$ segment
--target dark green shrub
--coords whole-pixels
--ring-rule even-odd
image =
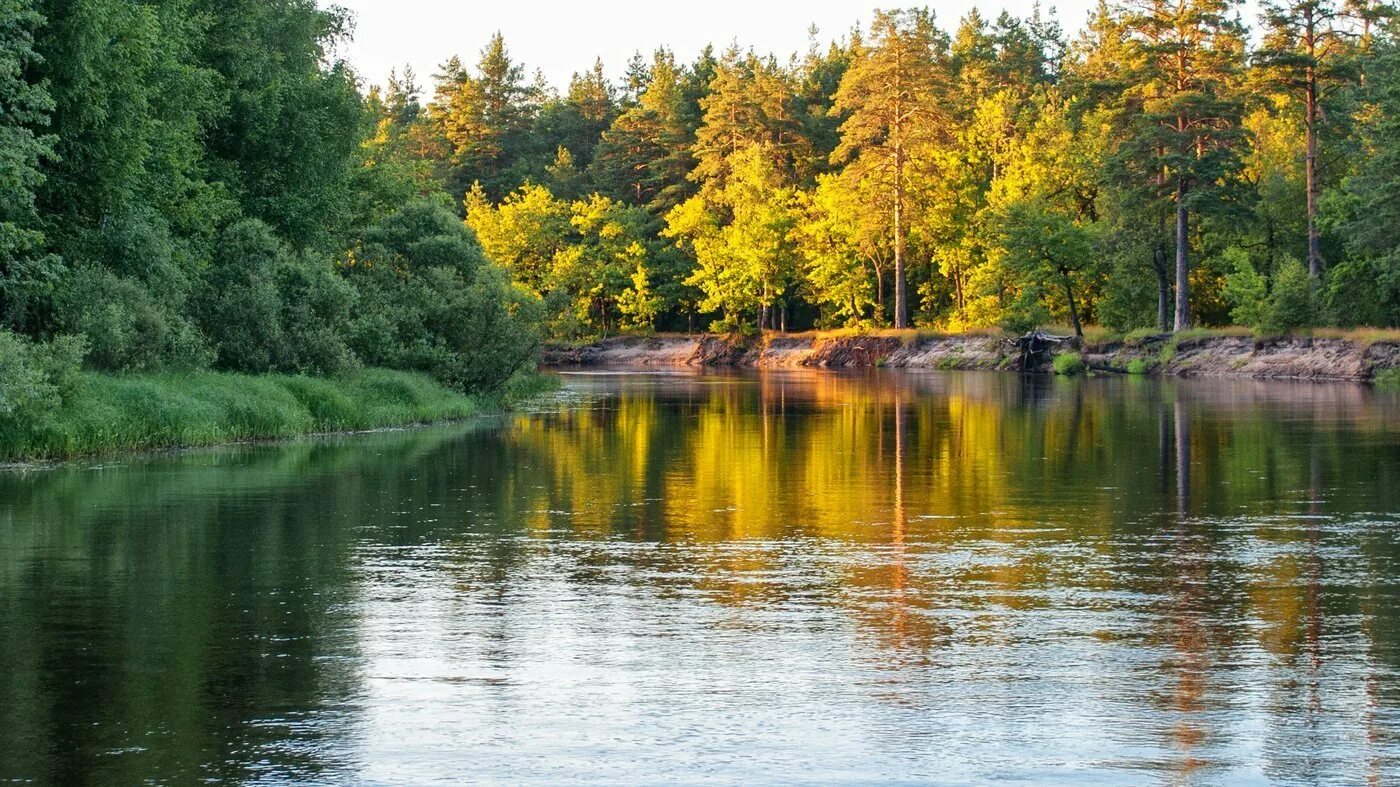
[[[355,362],[342,333],[350,315],[355,293],[329,263],[294,254],[279,241],[268,226],[254,219],[233,224],[223,234],[212,265],[205,275],[194,305],[198,320],[215,351],[219,368],[250,373],[277,371],[301,373],[336,374],[351,368]]]
[[[1265,276],[1258,272],[1246,252],[1236,247],[1231,247],[1221,255],[1231,271],[1226,278],[1224,293],[1231,306],[1230,318],[1234,323],[1258,329],[1268,321],[1268,282]]]
[[[1265,319],[1258,327],[1268,333],[1283,333],[1315,324],[1317,312],[1314,285],[1306,266],[1295,260],[1288,260],[1275,272],[1272,288],[1268,299]]]
[[[134,371],[165,368],[188,369],[206,366],[211,356],[198,329],[179,312],[180,298],[159,298],[139,281],[93,265],[82,265],[69,272],[57,300],[57,325],[61,332],[85,336],[88,349],[88,363],[98,369],[114,371]]]
[[[80,371],[85,348],[80,337],[61,337],[49,343],[33,342],[0,327],[0,431],[27,430],[41,422],[80,390],[82,380]]]
[[[1271,280],[1255,270],[1247,255],[1238,249],[1230,249],[1223,255],[1232,261],[1234,271],[1227,277],[1225,295],[1232,305],[1231,318],[1234,322],[1251,327],[1261,334],[1280,334],[1316,324],[1318,313],[1315,287],[1306,267],[1296,259],[1286,258],[1279,263]]]
[[[348,339],[356,355],[369,365],[425,372],[457,390],[475,393],[495,392],[517,371],[532,362],[539,343],[540,300],[512,285],[503,270],[487,262],[473,236],[450,211],[435,203],[425,201],[408,206],[369,231],[349,273],[359,297],[357,312],[348,329]],[[415,232],[438,233],[427,237],[412,237]]]
[[[1328,270],[1322,295],[1328,318],[1340,327],[1395,325],[1400,323],[1400,266],[1389,259],[1349,259]]]

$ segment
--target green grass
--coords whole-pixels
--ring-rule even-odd
[[[467,396],[446,388],[424,375],[369,368],[337,380],[278,374],[254,376],[207,372],[183,374],[121,375],[85,373],[79,391],[56,412],[50,413],[39,424],[0,424],[0,458],[7,460],[44,460],[129,450],[200,446],[251,440],[286,438],[314,433],[361,430],[459,420],[501,407],[505,401],[536,392],[530,389],[546,385],[537,374],[524,377],[494,399]]]
[[[1066,376],[1074,376],[1082,374],[1085,370],[1085,366],[1081,355],[1077,353],[1064,353],[1054,357],[1052,364],[1055,374]]]
[[[1391,368],[1377,371],[1373,378],[1373,384],[1378,388],[1389,390],[1400,390],[1400,368]]]
[[[1149,367],[1148,363],[1142,359],[1133,359],[1127,366],[1127,373],[1130,375],[1139,376],[1147,374]]]

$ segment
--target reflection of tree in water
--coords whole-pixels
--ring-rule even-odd
[[[1197,753],[1209,734],[1202,722],[1202,714],[1206,709],[1204,699],[1210,679],[1210,632],[1201,619],[1210,609],[1207,556],[1202,552],[1209,548],[1205,541],[1194,534],[1191,510],[1191,431],[1187,407],[1179,391],[1172,409],[1172,453],[1175,458],[1175,494],[1176,500],[1174,549],[1171,562],[1174,572],[1167,585],[1172,636],[1173,656],[1170,673],[1174,675],[1173,708],[1178,718],[1172,732],[1173,741],[1180,754],[1178,773],[1187,778],[1207,763]]]
[[[0,641],[0,658],[6,665],[0,693],[0,776],[27,776],[42,781],[127,783],[208,778],[238,781],[263,776],[330,777],[356,765],[345,754],[355,733],[355,716],[339,710],[361,693],[354,611],[357,590],[356,543],[369,532],[400,518],[394,513],[421,493],[423,473],[464,430],[455,428],[129,458],[95,466],[70,466],[24,474],[0,474]]]
[[[356,595],[421,579],[451,591],[448,613],[463,616],[483,603],[507,608],[512,588],[545,564],[583,595],[624,582],[662,598],[702,599],[738,626],[786,603],[816,604],[855,624],[862,659],[887,671],[892,700],[909,700],[949,645],[1005,647],[1028,612],[1054,616],[1066,593],[1130,591],[1161,599],[1159,626],[1146,634],[1173,654],[1158,670],[1169,683],[1170,741],[1187,773],[1214,758],[1223,735],[1206,722],[1234,668],[1215,656],[1245,643],[1282,656],[1302,651],[1313,715],[1331,717],[1326,643],[1329,621],[1366,640],[1368,702],[1380,706],[1379,672],[1394,668],[1395,613],[1384,590],[1327,589],[1329,540],[1346,539],[1375,563],[1368,577],[1395,564],[1394,545],[1373,533],[1330,535],[1316,519],[1303,530],[1241,530],[1238,512],[1278,513],[1292,490],[1322,489],[1330,515],[1400,510],[1400,484],[1400,457],[1385,449],[1391,411],[1347,389],[1168,384],[1140,380],[1030,381],[1013,375],[795,374],[608,382],[607,397],[590,406],[512,420],[504,429],[469,434],[453,430],[189,455],[103,470],[0,477],[0,659],[16,666],[0,683],[0,749],[31,752],[19,769],[57,774],[56,740],[83,754],[67,760],[79,778],[129,730],[179,730],[148,754],[110,760],[115,780],[140,772],[182,774],[191,762],[218,761],[224,779],[252,778],[241,752],[254,751],[290,773],[327,773],[346,732],[294,716],[359,693]],[[422,575],[384,576],[365,550],[425,549],[436,557]],[[1295,537],[1307,541],[1299,563],[1237,551]],[[1394,741],[1373,709],[1362,722],[1380,750]],[[518,621],[503,615],[480,637],[508,643]],[[1364,603],[1360,631],[1337,612]],[[1270,623],[1256,634],[1244,622],[1251,617]]]

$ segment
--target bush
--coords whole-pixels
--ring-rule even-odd
[[[530,364],[539,345],[540,300],[512,285],[504,271],[486,261],[472,235],[451,213],[437,203],[423,202],[408,207],[371,229],[357,255],[351,278],[359,295],[359,310],[349,329],[350,346],[369,365],[425,372],[453,388],[470,393],[493,393],[516,372]],[[413,232],[436,232],[435,236],[413,238]]]
[[[1400,324],[1400,266],[1399,261],[1394,256],[1380,259],[1351,259],[1338,264],[1328,272],[1322,294],[1328,318],[1337,325],[1343,327],[1395,325]]]
[[[1373,383],[1376,387],[1391,390],[1400,390],[1400,369],[1394,368],[1381,370],[1376,372],[1373,378]]]
[[[277,372],[336,374],[353,367],[354,359],[342,334],[349,319],[355,293],[329,263],[295,255],[279,241],[268,226],[257,220],[245,220],[230,226],[222,235],[219,249],[197,295],[195,309],[200,324],[212,344],[220,368],[248,373]]]
[[[1086,368],[1081,355],[1077,353],[1064,353],[1054,357],[1052,364],[1055,374],[1066,376],[1076,376],[1083,373]]]
[[[1223,256],[1233,265],[1234,271],[1227,277],[1225,291],[1227,299],[1232,303],[1231,319],[1239,324],[1248,326],[1261,334],[1281,334],[1315,324],[1317,317],[1317,302],[1314,284],[1306,267],[1296,259],[1286,258],[1277,266],[1271,282],[1254,269],[1248,257],[1243,251],[1231,248]]]
[[[71,270],[58,298],[58,328],[65,333],[85,336],[89,364],[98,369],[114,371],[137,371],[166,368],[177,369],[202,368],[210,362],[211,354],[196,327],[179,312],[180,298],[158,298],[138,280],[120,276],[96,265],[83,265]]]
[[[1275,273],[1272,290],[1269,297],[1266,318],[1260,326],[1267,333],[1282,333],[1313,325],[1316,319],[1316,304],[1314,283],[1306,267],[1301,262],[1289,259]]]
[[[1268,283],[1266,278],[1255,269],[1247,253],[1237,247],[1231,247],[1222,254],[1223,261],[1231,271],[1226,277],[1225,295],[1232,307],[1229,315],[1235,324],[1258,328],[1266,322],[1268,315]]]
[[[1134,359],[1127,365],[1127,373],[1130,375],[1139,376],[1147,374],[1149,367],[1148,363],[1142,359]]]
[[[47,344],[33,342],[0,327],[0,433],[24,432],[44,420],[77,394],[81,386],[80,368],[85,350],[83,341],[77,337],[61,337]]]

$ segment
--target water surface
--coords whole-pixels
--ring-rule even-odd
[[[531,412],[473,425],[104,461],[0,475],[0,778],[57,783],[236,781],[257,783],[712,782],[1397,783],[1400,768],[1400,399],[1349,386],[1249,382],[1059,381],[993,373],[571,375],[560,398]]]

